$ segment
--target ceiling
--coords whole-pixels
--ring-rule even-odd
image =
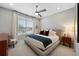
[[[27,14],[32,16],[39,17],[34,14],[35,10],[36,10],[35,5],[39,5],[38,10],[44,9],[44,8],[48,10],[45,12],[39,13],[44,17],[45,17],[49,16],[58,12],[60,12],[67,9],[74,7],[76,5],[73,3],[15,3],[12,5],[9,4],[11,3],[0,3],[0,6],[3,7],[14,10]],[[58,9],[57,10],[57,8],[58,8]]]

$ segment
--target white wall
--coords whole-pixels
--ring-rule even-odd
[[[71,8],[71,9],[66,10],[55,14],[42,19],[41,22],[41,29],[45,29],[56,28],[61,28],[59,29],[64,28],[64,25],[69,24],[73,24],[74,26],[74,14],[75,8]]]
[[[12,18],[12,11],[4,8],[0,8],[0,33],[7,33],[11,34],[12,29],[11,28],[12,24],[11,26],[12,20],[11,22]]]

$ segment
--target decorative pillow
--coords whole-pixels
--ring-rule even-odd
[[[56,32],[51,30],[49,32],[49,36],[56,35]]]
[[[44,35],[48,36],[49,35],[49,31],[45,31],[44,34]]]
[[[44,35],[44,31],[40,31],[40,34],[43,35]]]

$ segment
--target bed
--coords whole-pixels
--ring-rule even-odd
[[[38,34],[34,34],[34,35],[42,37],[48,38],[53,42],[51,43],[45,47],[43,43],[39,41],[34,39],[35,38],[32,38],[27,35],[26,35],[24,40],[27,45],[35,52],[39,55],[42,56],[46,56],[50,54],[51,52],[52,51],[58,46],[60,42],[59,37],[58,35],[53,35],[47,36]]]

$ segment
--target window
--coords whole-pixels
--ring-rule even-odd
[[[19,27],[26,27],[26,20],[19,20],[18,23],[19,23]]]
[[[29,18],[27,18],[20,16],[18,18],[18,31],[21,33],[32,33],[33,27],[33,22],[28,20],[32,20]]]
[[[33,22],[27,21],[27,27],[33,27]]]

